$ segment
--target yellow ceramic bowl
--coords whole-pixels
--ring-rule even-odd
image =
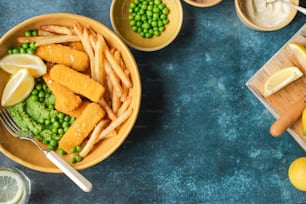
[[[223,0],[183,0],[187,3],[193,6],[198,7],[210,7],[216,5],[222,1]]]
[[[88,168],[100,162],[112,154],[124,141],[133,127],[139,112],[141,97],[141,83],[137,65],[133,56],[125,44],[108,28],[99,22],[86,17],[73,14],[58,13],[54,14],[47,14],[31,18],[19,24],[7,32],[0,40],[0,56],[1,58],[6,55],[8,49],[17,45],[16,37],[23,35],[25,31],[38,28],[41,25],[51,24],[67,26],[71,25],[77,21],[85,25],[90,26],[97,32],[101,33],[109,44],[109,46],[114,47],[121,50],[126,66],[129,70],[133,84],[132,92],[133,98],[131,104],[133,107],[133,111],[130,117],[120,128],[116,136],[106,139],[96,145],[96,146],[92,152],[80,162],[75,164],[74,167],[79,170]],[[18,139],[10,135],[0,124],[0,151],[5,155],[11,159],[22,165],[35,170],[46,172],[59,173],[61,171],[51,163],[37,147],[30,142]],[[3,88],[9,77],[5,72],[0,69],[0,94],[2,96]],[[64,159],[70,162],[68,154]]]
[[[169,23],[166,25],[164,33],[163,31],[160,36],[147,39],[142,37],[137,33],[133,31],[129,23],[129,11],[128,11],[130,4],[134,0],[113,0],[111,7],[111,17],[110,15],[112,25],[114,30],[123,40],[125,42],[130,46],[138,50],[145,51],[154,51],[159,50],[165,47],[171,43],[175,39],[179,33],[182,25],[183,17],[183,13],[182,6],[180,0],[163,0],[162,2],[168,7],[170,11],[168,17]]]
[[[248,27],[255,30],[262,31],[271,31],[278,30],[288,25],[294,18],[296,16],[297,10],[290,7],[284,4],[283,6],[287,6],[287,7],[289,11],[287,15],[284,15],[274,14],[271,16],[264,18],[264,16],[262,13],[258,13],[256,18],[248,11],[250,10],[246,3],[251,3],[248,5],[255,5],[251,2],[261,3],[260,2],[264,4],[266,2],[263,0],[264,1],[256,0],[235,0],[235,7],[236,13],[241,22],[243,23]],[[297,5],[299,4],[299,0],[289,0],[293,3]],[[283,4],[280,2],[274,2],[278,4]],[[266,11],[272,13],[273,13],[268,10]],[[272,23],[272,19],[273,19],[274,23]],[[262,10],[264,9],[260,8],[258,8]],[[275,8],[277,8],[276,5]]]

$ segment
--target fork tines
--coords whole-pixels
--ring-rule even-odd
[[[11,134],[15,134],[20,131],[20,129],[16,124],[14,120],[12,118],[7,109],[4,109],[0,111],[0,119],[2,123],[8,130]]]

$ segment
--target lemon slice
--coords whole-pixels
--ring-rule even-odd
[[[21,199],[23,196],[24,191],[24,187],[22,179],[20,176],[10,171],[6,170],[1,170],[0,173],[0,204],[7,204],[18,203]]]
[[[306,157],[302,157],[295,159],[291,164],[288,171],[288,173],[289,179],[293,186],[299,190],[304,191],[306,191]]]
[[[300,44],[296,43],[292,43],[294,42],[290,43],[289,42],[289,47],[290,47],[294,54],[294,56],[301,67],[304,71],[306,74],[306,48]]]
[[[34,79],[29,73],[27,69],[22,69],[18,71],[9,79],[3,91],[3,93],[1,103],[2,106],[11,106],[22,101],[23,100],[30,94],[35,84],[35,80]]]
[[[302,114],[302,123],[303,131],[303,135],[306,136],[306,108],[305,108]]]
[[[41,58],[35,55],[29,54],[10,54],[12,55],[7,55],[3,58],[0,61],[0,67],[5,71],[11,74],[15,74],[18,70],[23,69],[25,68],[29,70],[30,74],[35,78],[43,75],[46,73],[47,69],[46,65]]]
[[[266,97],[269,96],[278,91],[290,83],[301,77],[303,74],[299,69],[299,68],[292,66],[294,67],[289,67],[282,69],[270,76],[267,80],[264,85],[264,91],[263,95]]]

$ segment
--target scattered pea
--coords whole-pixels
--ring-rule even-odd
[[[81,146],[77,146],[76,149],[77,152],[81,152],[82,151],[82,147]]]
[[[78,154],[75,158],[76,162],[80,162],[82,159],[83,158],[79,155]]]
[[[76,152],[76,148],[74,147],[70,149],[71,154],[72,153],[75,153]]]
[[[70,160],[72,164],[76,163],[77,161],[75,157],[72,157]]]

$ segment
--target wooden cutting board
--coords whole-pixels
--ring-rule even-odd
[[[294,35],[289,41],[285,43],[283,47],[269,60],[247,81],[246,85],[251,91],[258,99],[271,113],[277,119],[279,115],[283,114],[287,106],[295,102],[304,95],[306,94],[306,72],[302,77],[288,85],[279,91],[272,95],[266,98],[263,95],[263,89],[265,81],[273,74],[281,69],[285,68],[289,66],[294,66],[301,67],[294,58],[293,53],[291,49],[288,45],[290,42],[294,42],[302,44],[306,47],[306,23],[300,30],[296,33]],[[302,148],[306,151],[306,137],[303,136],[303,133],[301,119],[300,119],[294,123],[293,126],[286,130],[294,137],[294,138]]]

